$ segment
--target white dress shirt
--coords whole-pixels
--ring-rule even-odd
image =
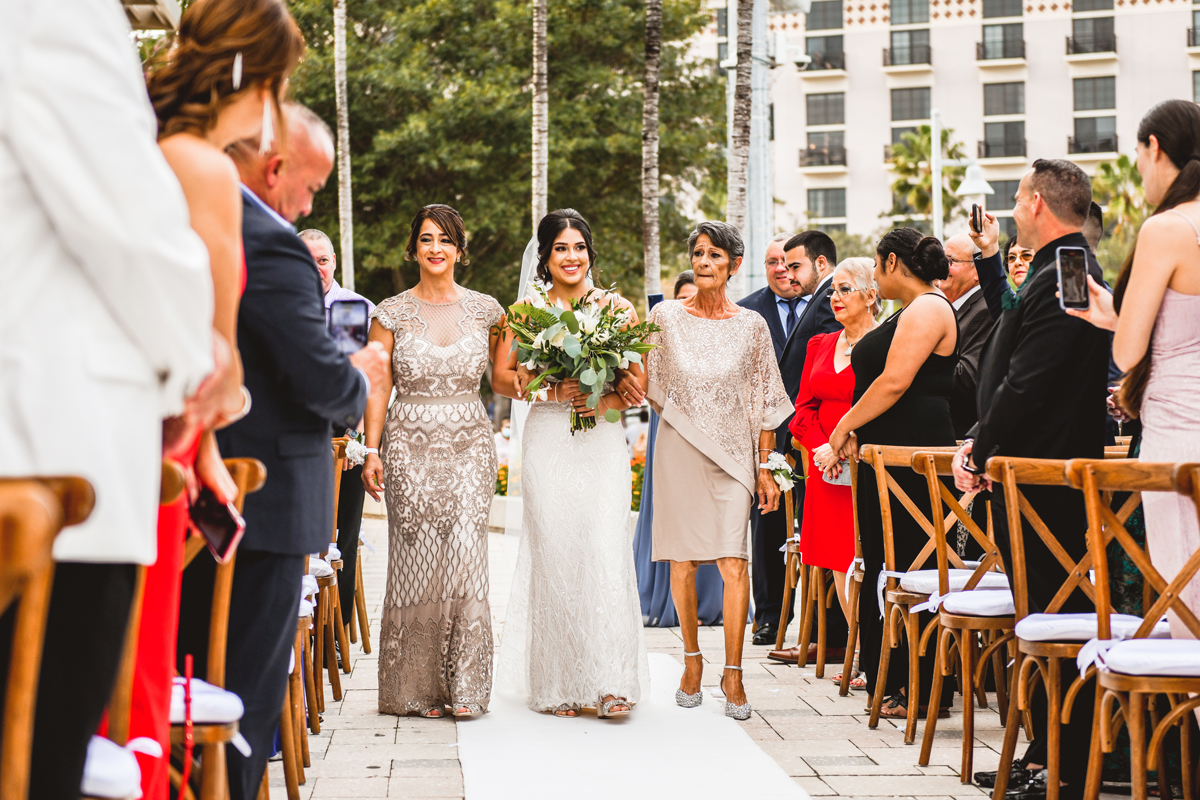
[[[775,294],[776,307],[785,336],[789,335],[788,326],[789,305],[788,300]],[[796,298],[795,319],[798,322],[811,298],[811,294]]]

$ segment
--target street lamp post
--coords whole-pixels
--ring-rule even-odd
[[[967,170],[963,180],[955,190],[955,195],[961,197],[977,197],[982,201],[985,195],[994,194],[994,190],[983,177],[981,168],[975,158],[954,159],[943,159],[941,140],[942,127],[939,109],[931,109],[931,131],[930,154],[932,217],[932,231],[935,238],[942,240],[944,231],[943,215],[942,182],[943,168],[948,167],[966,166]]]

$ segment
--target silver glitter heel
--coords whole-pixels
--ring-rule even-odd
[[[748,720],[751,716],[752,712],[752,708],[749,702],[739,705],[735,705],[727,700],[725,701],[725,715],[734,719],[741,721]],[[742,671],[742,666],[725,665],[725,669],[732,670]],[[723,682],[725,677],[722,677],[721,686],[722,691],[724,694]]]
[[[675,696],[677,705],[684,708],[694,708],[701,705],[703,698],[703,688],[695,694],[688,694],[683,692],[682,689],[677,689]],[[699,652],[690,653],[685,652],[684,657],[695,657],[703,655]]]

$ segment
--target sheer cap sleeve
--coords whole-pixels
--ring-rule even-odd
[[[371,313],[370,318],[378,320],[383,327],[393,333],[397,331],[399,325],[401,313],[401,295],[396,295],[381,302]]]

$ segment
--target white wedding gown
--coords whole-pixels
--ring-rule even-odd
[[[523,529],[501,642],[497,681],[501,693],[519,696],[535,711],[555,710],[560,706],[593,706],[608,694],[636,703],[650,684],[634,565],[630,519],[631,475],[628,451],[621,425],[600,421],[593,430],[570,433],[570,404],[533,403],[522,434]]]

